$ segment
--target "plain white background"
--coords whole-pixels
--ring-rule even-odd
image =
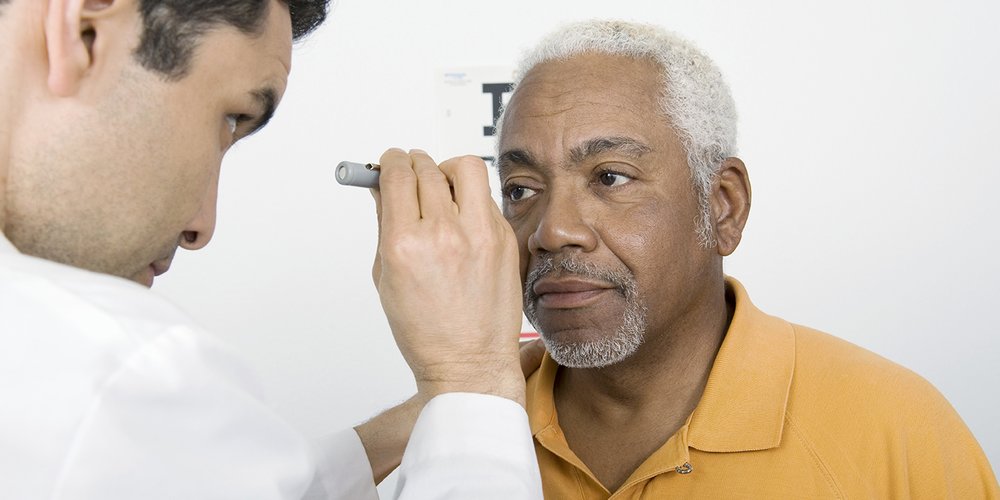
[[[426,1],[342,0],[325,26],[295,51],[290,87],[271,127],[232,151],[224,164],[216,238],[206,250],[178,255],[172,271],[153,288],[181,305],[227,341],[259,371],[277,411],[305,434],[313,436],[356,423],[408,397],[414,389],[409,371],[395,348],[369,276],[375,241],[375,216],[366,190],[342,188],[333,181],[332,168],[338,160],[373,161],[389,146],[422,147],[434,153],[434,69],[461,66],[512,66],[526,48],[562,22],[593,17],[638,20],[658,24],[692,39],[718,62],[732,87],[740,115],[739,145],[753,184],[753,206],[742,244],[725,269],[744,283],[756,304],[767,312],[835,334],[915,370],[936,385],[959,411],[995,464],[1000,463],[999,330],[993,316],[1000,298],[996,186],[1000,185],[996,147],[1000,133],[1000,33],[996,28],[1000,5],[996,1],[930,2],[886,0],[737,2],[733,1]]]

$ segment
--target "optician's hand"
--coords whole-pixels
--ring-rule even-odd
[[[516,243],[513,232],[490,196],[487,168],[480,158],[468,156],[452,159],[438,165],[424,151],[391,149],[382,154],[379,192],[374,192],[380,227],[378,250],[373,268],[373,278],[389,323],[402,354],[414,373],[419,393],[430,396],[448,392],[472,392],[498,395],[524,404],[525,383],[518,354],[522,302]]]

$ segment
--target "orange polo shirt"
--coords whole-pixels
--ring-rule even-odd
[[[740,282],[727,278],[727,290],[736,297],[735,315],[714,363],[700,403],[680,429],[638,467],[616,492],[609,492],[571,450],[561,430],[553,398],[553,386],[558,365],[546,355],[539,370],[528,379],[527,406],[546,499],[793,498],[896,498],[961,499],[1000,498],[997,480],[981,448],[950,404],[927,381],[910,371],[841,339],[764,314],[753,306]]]

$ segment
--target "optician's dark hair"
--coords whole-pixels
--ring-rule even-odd
[[[143,18],[144,30],[136,55],[141,64],[148,69],[162,73],[168,80],[178,80],[185,76],[200,37],[213,28],[224,25],[231,26],[247,34],[257,33],[265,21],[270,0],[140,0],[139,8]],[[288,6],[291,17],[293,40],[299,40],[317,28],[326,18],[329,0],[280,0]]]
[[[265,20],[271,0],[140,0],[139,9],[142,15],[144,27],[141,41],[135,55],[145,68],[162,73],[169,81],[183,78],[188,70],[195,49],[200,38],[213,28],[225,25],[231,26],[247,34],[258,33]],[[298,41],[322,24],[327,15],[329,0],[280,0],[289,7],[291,19],[293,39]],[[10,0],[0,0],[1,7]]]

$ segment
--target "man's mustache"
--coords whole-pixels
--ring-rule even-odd
[[[610,270],[574,257],[559,257],[549,254],[545,254],[538,257],[527,274],[524,285],[524,296],[527,303],[532,303],[539,298],[533,290],[535,284],[541,279],[555,273],[562,275],[574,275],[613,284],[616,290],[624,296],[627,291],[635,287],[634,278],[628,270]]]

